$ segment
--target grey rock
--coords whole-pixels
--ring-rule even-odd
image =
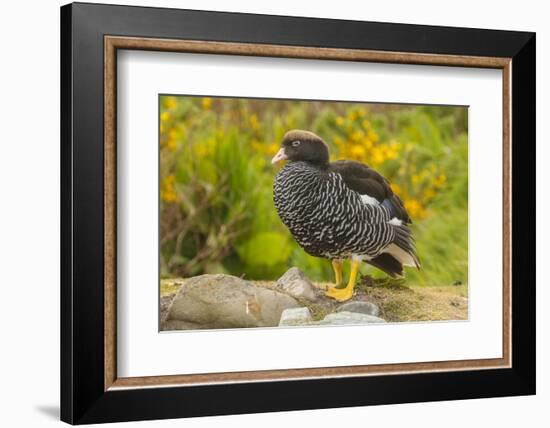
[[[160,298],[160,314],[161,324],[165,321],[168,315],[168,310],[173,299],[175,295],[167,295],[169,296],[164,296]]]
[[[344,325],[359,324],[378,323],[382,323],[387,322],[381,318],[370,315],[354,312],[337,312],[329,314],[322,320],[317,324],[322,325]]]
[[[375,304],[371,302],[355,301],[352,302],[348,302],[341,305],[336,309],[336,312],[351,312],[358,313],[375,316],[376,317],[379,315],[380,311],[379,307]]]
[[[285,309],[282,314],[280,319],[279,326],[289,326],[308,325],[312,322],[312,318],[310,310],[306,307],[302,307],[298,308],[293,308]]]
[[[180,330],[194,330],[201,329],[216,328],[208,325],[199,324],[191,322],[179,320],[165,320],[161,322],[161,331]]]
[[[213,328],[269,327],[278,325],[282,313],[285,309],[299,307],[298,302],[289,295],[269,289],[260,287],[240,278],[222,274],[203,275],[187,279],[177,293],[169,307],[164,326],[176,326],[199,325]],[[185,322],[186,324],[170,322],[175,320]]]
[[[306,299],[310,301],[318,301],[318,295],[312,283],[307,278],[302,271],[295,267],[292,267],[282,276],[277,280],[277,287],[294,297]]]

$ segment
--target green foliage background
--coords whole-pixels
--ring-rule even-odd
[[[321,136],[330,146],[332,159],[356,159],[374,167],[391,181],[394,191],[402,197],[412,219],[422,270],[407,269],[406,275],[409,283],[423,285],[442,285],[468,281],[468,162],[467,109],[462,107],[420,106],[354,103],[271,100],[169,96],[160,96],[160,126],[161,276],[191,276],[203,273],[228,273],[253,279],[275,279],[291,266],[297,266],[316,281],[332,281],[332,270],[329,261],[309,256],[297,245],[278,217],[272,201],[272,184],[278,168],[270,164],[284,133],[293,128],[310,130]],[[371,267],[364,266],[361,271],[376,276],[385,276]]]

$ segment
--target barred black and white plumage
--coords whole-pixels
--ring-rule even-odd
[[[374,259],[391,245],[395,244],[411,255],[414,263],[415,252],[409,229],[398,222],[393,221],[389,211],[384,205],[372,205],[364,203],[360,194],[347,187],[341,175],[329,169],[325,170],[309,165],[305,162],[288,162],[279,172],[276,178],[274,188],[274,200],[277,211],[282,221],[288,228],[300,246],[310,255],[332,259],[345,259],[354,257],[367,261]]]
[[[281,151],[273,158],[274,163],[281,159],[290,160],[277,174],[274,185],[274,201],[278,214],[297,242],[308,254],[333,260],[351,259],[368,262],[392,276],[403,275],[403,265],[420,267],[412,235],[408,225],[411,220],[400,199],[392,192],[388,181],[366,165],[352,161],[341,161],[329,163],[328,148],[321,138],[307,131],[291,131],[284,136]]]

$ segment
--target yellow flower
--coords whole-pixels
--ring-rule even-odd
[[[372,163],[377,166],[383,163],[385,159],[382,150],[374,148],[371,155],[372,156],[371,159]]]
[[[415,218],[419,218],[423,216],[425,211],[421,204],[415,199],[409,199],[404,202],[404,205],[411,217]]]
[[[368,131],[367,135],[369,139],[373,141],[373,142],[377,142],[379,139],[379,137],[377,133],[371,128]]]
[[[174,188],[175,180],[175,176],[172,174],[167,176],[162,180],[161,185],[161,199],[166,202],[172,203],[177,201],[177,195]]]
[[[260,124],[258,118],[259,117],[255,114],[252,114],[249,119],[250,124],[252,128],[252,129],[257,130],[260,128]]]
[[[392,182],[391,184],[390,182],[390,186],[392,190],[395,194],[400,195],[401,193],[401,187],[397,184]]]
[[[380,147],[384,154],[387,159],[396,159],[398,155],[397,145],[393,144],[388,144],[390,145],[384,145]]]
[[[335,121],[338,126],[342,126],[343,125],[345,121],[343,117],[339,116],[340,117],[337,117]]]
[[[371,124],[370,124],[369,120],[365,119],[362,122],[362,124],[363,128],[367,129],[370,128]]]
[[[212,98],[208,97],[203,97],[201,101],[202,108],[206,110],[210,109],[212,105]]]
[[[279,149],[279,144],[275,143],[272,143],[267,146],[267,154],[271,155],[275,155]]]
[[[434,179],[433,183],[436,188],[441,188],[445,183],[447,179],[445,175],[446,174],[441,174],[436,178]]]
[[[176,138],[169,138],[166,144],[166,146],[169,150],[173,152],[176,151],[177,147],[177,142]]]
[[[170,112],[164,111],[163,113],[162,111],[160,118],[162,122],[168,121],[171,117],[171,116]]]
[[[175,182],[175,175],[171,174],[164,178],[164,185],[168,186],[169,187],[173,187],[173,186]]]
[[[351,140],[355,142],[359,142],[362,138],[365,135],[360,131],[354,131],[351,136]]]
[[[176,108],[177,104],[177,101],[175,97],[165,97],[164,100],[164,107],[167,109],[172,109]]]
[[[351,150],[350,150],[352,155],[357,158],[361,158],[365,156],[366,154],[366,148],[361,145],[355,144],[351,146]]]
[[[353,122],[354,121],[357,119],[357,112],[353,111],[349,111],[347,115],[347,118],[351,121]]]
[[[164,192],[163,197],[164,202],[173,203],[177,201],[177,196],[175,192]]]
[[[433,189],[428,189],[430,188],[426,189],[425,188],[423,195],[424,198],[427,202],[431,200],[435,195],[435,193]]]

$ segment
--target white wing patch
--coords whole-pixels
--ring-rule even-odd
[[[380,204],[377,199],[374,198],[367,195],[360,195],[362,202],[368,205],[378,205]]]
[[[356,261],[367,261],[372,259],[373,258],[367,255],[362,255],[354,253],[352,253],[351,258],[351,260]]]
[[[396,217],[393,217],[388,223],[396,226],[400,226],[402,225],[402,221]]]

